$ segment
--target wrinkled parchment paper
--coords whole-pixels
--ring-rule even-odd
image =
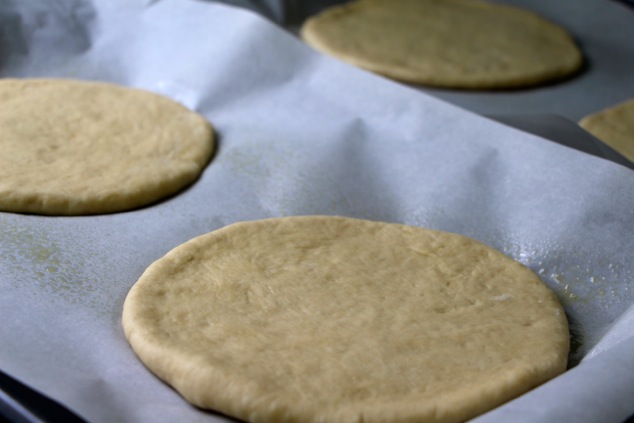
[[[86,0],[51,2],[17,1],[1,3],[1,77],[61,77],[102,80],[143,88],[169,96],[208,117],[219,133],[219,150],[201,178],[187,190],[158,204],[131,212],[85,217],[53,217],[0,213],[0,369],[63,403],[91,422],[225,421],[225,417],[193,408],[143,367],[126,343],[120,324],[122,303],[128,291],[147,266],[183,241],[237,221],[287,215],[332,214],[411,224],[460,233],[489,244],[529,266],[556,292],[567,310],[572,336],[571,369],[560,377],[479,418],[481,422],[512,421],[619,422],[633,411],[630,394],[634,391],[634,309],[629,308],[634,301],[634,171],[499,124],[407,88],[314,53],[294,37],[251,12],[221,5],[185,0],[142,1]]]

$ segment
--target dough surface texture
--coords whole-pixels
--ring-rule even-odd
[[[80,215],[117,212],[144,206],[176,193],[196,179],[209,161],[214,148],[214,129],[203,117],[174,101],[150,92],[103,83],[60,79],[2,79],[0,83],[0,211],[54,215]]]
[[[475,89],[513,88],[538,84],[562,78],[576,72],[582,66],[582,54],[567,31],[527,10],[476,0],[358,0],[339,6],[334,6],[307,20],[301,28],[301,37],[316,49],[367,70],[409,83],[450,88]]]
[[[634,163],[634,98],[585,117],[579,121],[579,125]]]
[[[127,339],[143,364],[194,404],[251,422],[462,422],[515,397],[566,370],[569,338],[566,316],[554,294],[529,269],[485,245],[459,235],[403,225],[339,217],[305,216],[267,219],[233,224],[186,242],[152,264],[131,289],[124,303],[122,321]]]

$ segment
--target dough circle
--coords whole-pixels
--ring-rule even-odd
[[[524,9],[476,0],[358,0],[347,4],[332,7],[306,21],[301,29],[301,37],[316,49],[357,66],[394,79],[416,84],[444,87],[472,89],[511,88],[534,85],[569,76],[582,66],[582,55],[569,34],[562,28]]]
[[[616,105],[585,117],[579,121],[579,125],[634,163],[634,98],[633,98]]]
[[[2,79],[0,83],[0,211],[54,215],[81,215],[123,211],[146,205],[175,193],[194,181],[208,163],[214,148],[214,129],[203,117],[174,101],[150,92],[103,83],[60,79]]]
[[[124,303],[122,319],[125,335],[141,361],[193,404],[252,422],[450,422],[466,420],[517,396],[565,370],[569,345],[567,319],[554,294],[527,268],[491,248],[463,236],[404,225],[338,217],[304,216],[236,223],[185,242],[151,265],[131,289]]]

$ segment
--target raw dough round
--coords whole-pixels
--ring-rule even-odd
[[[253,422],[449,422],[466,420],[530,389],[565,370],[569,343],[566,317],[554,294],[528,269],[491,248],[463,236],[409,226],[338,217],[308,216],[269,219],[234,224],[194,239],[178,247],[150,266],[131,290],[124,303],[122,322],[127,339],[143,363],[193,404]]]
[[[164,97],[149,92],[103,83],[56,79],[2,79],[0,83],[0,211],[54,215],[77,215],[116,212],[143,206],[173,194],[194,181],[209,161],[214,148],[213,128],[203,117]]]
[[[533,85],[561,78],[577,71],[582,66],[582,55],[572,39],[566,31],[529,11],[509,6],[472,0],[359,0],[354,2],[330,8],[305,22],[301,30],[301,37],[316,49],[368,70],[402,81],[433,86],[474,89],[505,88]]]
[[[634,162],[634,98],[612,107],[587,116],[580,120],[579,125],[621,154],[625,157]]]

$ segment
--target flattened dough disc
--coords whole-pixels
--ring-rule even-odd
[[[581,67],[583,56],[566,30],[526,10],[477,0],[359,0],[346,4],[332,7],[305,22],[301,30],[301,37],[316,49],[360,67],[404,82],[442,87],[474,89],[509,88],[539,84],[570,75]]]
[[[58,215],[81,215],[122,211],[146,205],[175,193],[194,181],[209,161],[214,148],[213,128],[202,116],[169,99],[149,92],[103,83],[56,79],[0,79],[0,211]]]
[[[126,336],[143,363],[195,405],[254,422],[444,422],[463,421],[512,398],[562,372],[566,366],[569,343],[566,317],[554,294],[528,269],[487,246],[462,236],[409,226],[338,217],[306,216],[237,223],[196,238],[178,247],[151,265],[132,288],[124,304],[122,320]]]
[[[634,163],[634,98],[585,117],[579,121],[579,125]]]

